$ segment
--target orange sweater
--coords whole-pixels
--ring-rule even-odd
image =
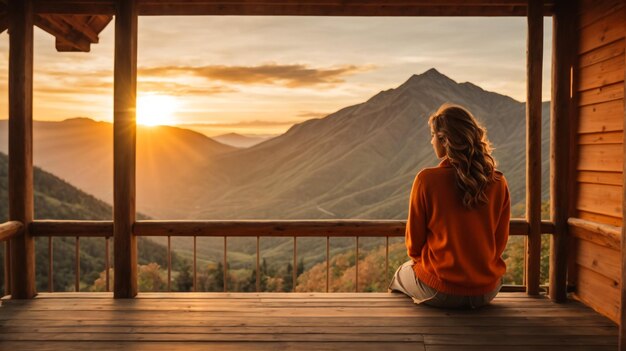
[[[419,280],[431,287],[444,293],[456,295],[482,295],[495,289],[506,270],[505,262],[501,257],[506,245],[509,233],[510,205],[509,193],[505,177],[498,171],[499,179],[489,185],[485,191],[489,202],[468,210],[463,207],[461,193],[455,185],[456,172],[446,157],[437,167],[424,169],[417,174],[411,191],[409,211],[405,238],[408,254],[414,263],[413,268]]]

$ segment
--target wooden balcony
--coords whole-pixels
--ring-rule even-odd
[[[475,311],[461,310],[442,310],[413,304],[411,299],[402,294],[392,293],[141,293],[134,299],[113,299],[113,293],[40,293],[36,298],[28,300],[4,299],[0,308],[0,349],[5,350],[251,350],[429,350],[616,350],[618,330],[614,323],[578,302],[555,304],[543,296],[530,296],[524,293],[500,293],[492,305]]]
[[[0,2],[0,31],[10,30],[9,77],[9,222],[0,225],[0,241],[7,241],[7,285],[12,297],[4,299],[0,311],[0,350],[171,349],[264,350],[288,349],[305,350],[357,349],[362,350],[583,350],[626,349],[626,270],[626,233],[622,223],[626,213],[626,195],[619,199],[612,195],[626,190],[622,137],[624,121],[624,1],[459,0],[449,1],[419,0],[379,1],[348,1],[72,0],[9,0]],[[511,234],[527,236],[525,293],[502,292],[492,306],[476,311],[441,310],[415,305],[406,296],[386,293],[192,293],[137,295],[137,236],[224,236],[225,251],[228,236],[294,236],[294,244],[303,231],[319,237],[354,236],[358,258],[359,236],[401,236],[403,223],[386,223],[382,231],[378,223],[349,223],[353,228],[346,232],[345,223],[148,222],[136,220],[135,125],[138,15],[191,15],[448,16],[528,16],[527,63],[527,189],[526,218],[511,222]],[[86,51],[115,13],[114,93],[114,221],[105,222],[48,222],[33,219],[32,138],[33,29],[35,25],[56,36],[58,51]],[[114,293],[36,293],[34,237],[72,236],[79,237],[100,237],[114,242]],[[551,134],[551,221],[541,222],[541,114],[543,47],[543,16],[553,15]],[[554,304],[545,297],[540,286],[541,233],[551,234],[549,294]],[[568,299],[567,288],[570,283],[576,288],[575,296],[613,320],[606,319],[578,302]],[[79,21],[67,15],[86,15]],[[70,25],[59,30],[59,21]]]

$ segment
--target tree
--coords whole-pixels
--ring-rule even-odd
[[[184,260],[181,265],[180,270],[174,281],[174,287],[176,291],[191,291],[193,284],[193,277],[190,272],[191,270],[191,266],[188,260]]]
[[[153,262],[146,265],[140,265],[138,272],[138,285],[139,291],[150,291],[154,292],[161,291],[165,290],[167,284],[164,278],[159,265]]]
[[[290,262],[287,265],[285,274],[283,276],[283,281],[282,290],[286,292],[291,291],[292,291],[293,287],[293,267]]]

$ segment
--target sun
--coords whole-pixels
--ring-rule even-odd
[[[175,120],[174,116],[178,106],[178,102],[174,97],[166,95],[151,94],[147,95],[138,96],[137,103],[137,108],[136,123],[147,126],[168,125],[175,124]]]

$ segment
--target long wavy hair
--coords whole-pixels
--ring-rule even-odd
[[[486,189],[489,184],[499,177],[495,172],[496,160],[491,156],[492,148],[486,136],[486,128],[482,127],[468,110],[460,106],[449,104],[443,104],[429,119],[429,124],[432,130],[445,150],[450,163],[456,171],[456,185],[462,194],[462,201],[465,208],[470,209],[487,202]]]

